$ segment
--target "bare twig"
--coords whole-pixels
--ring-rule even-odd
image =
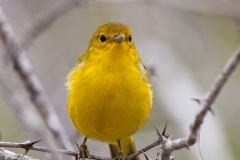
[[[25,39],[20,43],[21,48],[25,49],[32,44],[32,41],[38,37],[41,33],[47,29],[56,21],[61,17],[64,15],[66,15],[66,13],[82,5],[85,2],[82,0],[67,0],[60,4],[57,4],[49,8],[48,11],[44,11],[43,15],[42,15],[36,20],[36,24],[33,25],[27,32]]]
[[[16,86],[14,86],[6,84],[6,80],[0,74],[0,88],[2,89],[2,93],[7,97],[6,99],[7,101],[11,106],[17,118],[24,124],[28,131],[32,134],[31,137],[40,138],[38,137],[44,138],[47,145],[52,148],[56,148],[56,145],[54,140],[52,136],[42,122],[38,116],[35,110],[33,109],[31,104],[25,102],[23,103],[20,101],[23,99],[22,95],[18,95],[21,93],[16,93]],[[56,155],[54,154],[48,155],[53,159],[61,159],[61,156],[60,158]],[[28,153],[26,149],[25,154]],[[4,157],[5,157],[4,153],[2,153]],[[34,123],[33,121],[34,118]]]
[[[240,46],[233,54],[224,67],[222,73],[220,73],[211,87],[208,91],[203,98],[199,98],[199,99],[194,98],[202,108],[198,114],[196,115],[195,119],[190,128],[190,132],[188,136],[184,138],[180,138],[176,140],[172,140],[170,139],[172,138],[161,135],[159,139],[162,141],[160,145],[161,147],[159,160],[170,160],[171,158],[171,152],[178,149],[187,148],[195,144],[197,140],[199,135],[199,131],[205,117],[208,111],[212,112],[212,110],[211,106],[215,100],[224,85],[239,63],[240,61]]]
[[[161,144],[161,142],[162,141],[158,140],[149,145],[140,150],[135,153],[132,154],[125,158],[126,160],[130,160],[143,153],[144,152],[145,152]]]
[[[28,141],[20,143],[8,142],[1,142],[0,140],[0,147],[17,148],[22,148],[26,150],[26,149],[29,150],[34,150],[44,152],[50,153],[63,154],[72,156],[76,157],[78,154],[78,152],[66,150],[60,149],[50,149],[46,147],[37,146],[33,145],[39,141],[36,141],[32,142],[28,140]],[[113,158],[103,157],[92,155],[89,156],[93,159],[104,160],[113,160]]]
[[[26,104],[23,106],[19,103],[18,99],[20,99],[16,93],[14,94],[13,88],[12,90],[6,83],[2,76],[0,76],[0,87],[2,92],[5,96],[10,98],[6,98],[7,102],[12,106],[13,110],[16,114],[15,114],[18,119],[24,124],[28,131],[29,131],[34,134],[34,136],[38,137],[42,137],[42,132],[37,128],[40,126],[36,124],[39,124],[35,118],[35,123],[32,123],[29,119],[31,118],[27,118],[27,114],[25,113],[29,113],[32,116],[34,116],[36,113],[29,109],[28,108],[28,112],[26,112],[27,109],[25,108],[31,107]]]
[[[38,137],[44,138],[47,145],[52,148],[56,148],[56,139],[51,135],[50,134],[48,130],[44,125],[38,115],[39,114],[33,107],[26,98],[25,92],[23,92],[19,93],[19,86],[14,85],[7,83],[12,80],[6,78],[7,72],[9,75],[8,71],[12,71],[4,65],[2,66],[1,67],[1,71],[5,71],[0,73],[0,86],[1,92],[5,98],[11,108],[15,113],[15,115],[22,123],[27,129],[31,133],[32,133],[31,137],[40,138]],[[5,35],[4,31],[10,29],[5,25],[6,19],[0,7],[0,37],[4,40],[5,36]],[[60,158],[56,158],[54,157],[58,157],[53,154],[49,155],[53,158],[57,159],[61,159],[61,156]],[[8,38],[8,39],[5,39],[6,42],[7,41],[12,38]],[[15,76],[10,78],[15,79]],[[11,41],[7,42],[5,43],[11,43]],[[12,34],[8,35],[12,37]],[[12,32],[12,30],[9,31]]]
[[[24,156],[20,154],[18,154],[14,152],[1,148],[0,149],[0,160],[19,160],[17,159],[21,160],[19,159],[24,160],[38,160],[40,159],[32,158],[34,157]]]
[[[39,141],[36,141],[32,142],[28,140],[28,141],[20,143],[10,142],[6,142],[0,141],[0,147],[18,148],[22,148],[26,150],[26,149],[31,150],[42,151],[40,152],[54,153],[63,154],[76,157],[78,154],[78,152],[66,150],[60,149],[51,149],[46,147],[38,146],[33,145],[35,144]],[[151,144],[146,147],[145,147],[137,152],[125,158],[125,160],[129,160],[157,146],[162,142],[158,140],[158,141],[155,142]],[[92,155],[89,156],[93,159],[102,160],[114,160],[114,158],[103,157]]]
[[[34,73],[31,65],[24,52],[21,47],[20,47],[16,37],[13,30],[11,26],[8,22],[1,8],[0,9],[0,37],[8,50],[8,53],[12,55],[11,56],[13,61],[15,71],[17,72],[25,85],[25,87],[31,98],[31,100],[36,107],[45,123],[54,136],[56,144],[61,144],[61,146],[63,146],[68,149],[73,149],[73,146],[71,144],[67,134],[57,116],[55,111],[46,94],[38,78]]]

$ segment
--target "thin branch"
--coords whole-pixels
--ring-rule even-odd
[[[158,139],[162,139],[162,141],[160,145],[161,147],[159,160],[169,160],[173,157],[171,157],[171,152],[184,148],[187,148],[195,144],[197,140],[199,135],[199,131],[205,117],[208,111],[212,112],[212,110],[211,106],[216,99],[221,90],[239,63],[240,61],[240,46],[233,54],[224,67],[222,72],[218,75],[215,81],[203,98],[199,98],[199,99],[194,98],[202,108],[198,114],[196,115],[195,119],[190,128],[190,132],[188,136],[188,137],[176,139],[177,140],[171,140],[171,138],[162,136]]]
[[[2,75],[0,75],[0,85],[2,92],[7,97],[6,99],[7,101],[11,106],[16,116],[25,126],[30,133],[32,133],[31,137],[40,138],[38,137],[44,138],[47,145],[52,148],[56,148],[56,143],[54,140],[52,135],[50,135],[49,130],[44,125],[41,120],[38,116],[35,110],[31,108],[32,106],[31,104],[27,103],[26,103],[23,99],[24,103],[20,102],[23,98],[21,94],[16,92],[16,88],[17,86],[6,84],[6,81]],[[48,155],[53,159],[61,159],[61,157],[57,157],[59,156],[54,154]],[[29,151],[25,150],[25,154]],[[34,118],[34,124],[32,120],[32,119]],[[3,152],[3,156],[5,156],[4,154]]]
[[[38,160],[40,159],[32,158],[34,157],[24,156],[20,154],[18,154],[14,152],[1,148],[0,149],[0,159],[3,160],[19,160],[17,159],[21,160],[19,159],[24,160]]]
[[[0,38],[2,39],[3,43],[6,47],[9,54],[10,54],[13,61],[15,71],[17,72],[25,85],[25,87],[30,97],[32,102],[35,106],[39,112],[42,118],[46,125],[54,136],[56,144],[63,146],[68,149],[73,149],[73,147],[66,132],[59,119],[55,111],[40,82],[38,78],[35,74],[31,65],[25,54],[24,50],[21,48],[19,44],[12,28],[3,12],[0,6]]]
[[[56,140],[42,122],[42,120],[38,117],[39,113],[34,109],[32,105],[26,98],[25,92],[19,92],[19,90],[21,91],[17,85],[9,83],[10,80],[6,73],[10,74],[8,72],[13,70],[9,68],[5,65],[1,65],[1,71],[5,71],[0,73],[0,85],[1,93],[5,98],[6,101],[14,112],[16,116],[22,123],[27,129],[30,133],[32,133],[31,137],[40,138],[38,137],[44,138],[47,145],[52,148],[56,148],[57,141]],[[3,39],[6,38],[4,31],[8,29],[6,25],[5,26],[6,19],[2,12],[1,7],[0,8],[0,38],[2,38],[2,40],[7,41],[12,38]],[[52,159],[53,158],[60,159],[62,158],[57,158],[57,156],[53,154],[51,154]],[[12,77],[10,78],[14,79],[17,77]],[[12,37],[12,34],[8,35]],[[11,41],[10,41],[6,43],[11,43]]]
[[[83,0],[67,0],[62,3],[54,5],[47,10],[49,11],[44,11],[43,15],[40,16],[36,21],[37,23],[35,24],[27,31],[26,36],[22,42],[20,44],[21,48],[25,49],[31,45],[34,39],[36,39],[39,35],[45,31],[55,22],[64,15],[65,15],[70,11],[71,11],[75,8],[82,6],[85,1]]]
[[[39,141],[36,141],[32,142],[28,140],[28,141],[20,143],[10,142],[1,142],[0,140],[0,147],[17,148],[22,148],[26,150],[26,149],[30,150],[34,150],[43,152],[59,154],[63,154],[76,157],[78,154],[78,152],[72,151],[61,149],[50,149],[46,147],[38,146],[33,145]],[[113,158],[103,157],[92,155],[89,156],[93,159],[102,160],[114,160]]]
[[[1,74],[0,77],[0,81],[1,93],[3,93],[5,97],[9,97],[10,98],[6,98],[8,104],[9,103],[11,107],[12,105],[13,111],[14,111],[17,118],[24,124],[28,131],[29,131],[34,134],[34,136],[38,137],[42,137],[41,133],[43,133],[38,129],[39,125],[35,125],[40,123],[37,122],[33,123],[29,120],[31,118],[27,118],[27,113],[31,115],[35,115],[35,111],[34,113],[33,111],[28,109],[28,112],[26,112],[27,109],[25,108],[31,107],[26,104],[23,106],[20,104],[18,100],[20,99],[19,94],[18,96],[15,92],[15,95],[13,89],[10,88],[6,83]],[[37,121],[36,118],[35,121]]]
[[[34,150],[44,152],[50,153],[63,154],[76,157],[78,154],[78,152],[61,149],[51,149],[46,147],[38,146],[33,145],[37,143],[40,141],[34,141],[32,142],[28,140],[28,141],[20,143],[10,142],[6,142],[0,141],[0,147],[18,148],[22,148],[26,150],[26,149],[30,150]],[[132,159],[137,156],[157,146],[162,142],[158,140],[143,148],[137,152],[125,158],[125,160],[129,160]],[[93,159],[102,160],[114,160],[114,158],[103,157],[92,155],[89,156]]]
[[[36,141],[32,142],[28,140],[28,141],[20,143],[10,142],[6,142],[0,141],[0,147],[17,148],[22,148],[26,150],[26,149],[30,150],[34,150],[43,152],[52,153],[63,154],[76,157],[78,154],[78,152],[61,149],[51,149],[46,147],[38,146],[33,145],[40,141]],[[159,140],[147,146],[135,153],[125,158],[125,160],[129,160],[132,159],[137,156],[159,145],[161,143]],[[114,160],[114,158],[103,157],[92,155],[89,156],[93,159],[102,160]]]
[[[156,141],[149,145],[140,150],[135,153],[132,154],[125,158],[125,160],[130,160],[143,153],[144,152],[145,152],[159,145],[160,143],[161,145],[161,141],[159,140]]]

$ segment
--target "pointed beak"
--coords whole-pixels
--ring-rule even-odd
[[[111,41],[112,42],[121,42],[125,41],[125,37],[121,34],[117,34]]]

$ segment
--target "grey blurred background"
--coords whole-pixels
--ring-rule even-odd
[[[38,37],[26,51],[36,73],[40,79],[64,126],[74,142],[82,142],[82,137],[76,138],[76,131],[70,122],[67,113],[67,92],[64,84],[68,73],[74,66],[77,58],[87,47],[90,39],[97,27],[111,21],[125,23],[131,28],[133,37],[141,58],[151,71],[150,78],[154,95],[153,108],[147,124],[134,136],[139,150],[157,139],[154,125],[162,129],[168,120],[168,126],[167,133],[176,138],[184,137],[188,134],[190,124],[193,120],[195,115],[200,108],[196,103],[189,99],[195,96],[203,96],[213,82],[218,73],[220,73],[226,61],[238,46],[240,41],[239,25],[240,13],[240,1],[234,0],[204,0],[200,1],[184,0],[115,0],[96,0],[88,2],[64,15]],[[224,88],[214,104],[215,115],[208,114],[201,129],[200,148],[204,160],[217,159],[222,160],[234,160],[240,158],[240,142],[239,138],[240,132],[240,82],[239,66]],[[27,35],[28,29],[36,23],[36,19],[45,13],[48,8],[60,2],[56,0],[43,0],[39,1],[27,0],[0,0],[0,4],[20,41]],[[30,140],[43,139],[34,135],[16,118],[15,114],[4,98],[0,96],[0,132],[2,141],[20,142],[25,141],[27,136]],[[177,160],[194,159],[199,159],[198,146],[194,145],[190,150],[181,150],[173,153]],[[96,155],[109,156],[108,145],[89,140],[89,146],[90,152]],[[9,85],[16,86],[18,95],[22,93],[23,87],[16,74],[9,69],[5,77]],[[30,151],[29,155],[44,158],[44,154],[40,152]],[[157,147],[146,153],[152,158],[156,157]],[[0,63],[4,63],[4,48],[1,43]],[[26,95],[22,94],[22,104],[29,103]],[[29,115],[34,124],[35,116]],[[21,149],[16,151],[24,153]],[[5,63],[11,67],[10,63]]]

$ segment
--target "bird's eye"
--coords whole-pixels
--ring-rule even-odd
[[[107,39],[106,38],[102,33],[100,36],[100,41],[103,42]]]
[[[132,36],[130,35],[128,39],[129,39],[130,43],[132,40]]]

